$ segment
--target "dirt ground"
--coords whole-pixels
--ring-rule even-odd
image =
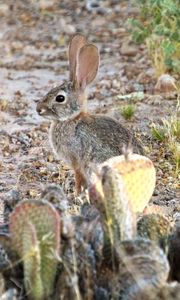
[[[50,148],[48,137],[49,122],[39,117],[36,112],[36,104],[53,86],[58,85],[68,78],[67,45],[72,35],[76,32],[80,32],[87,36],[89,40],[97,45],[100,51],[101,61],[98,77],[93,85],[89,90],[89,110],[106,113],[118,119],[128,127],[133,129],[144,145],[148,155],[154,162],[157,172],[157,182],[155,191],[151,201],[167,209],[168,213],[177,220],[180,216],[178,179],[174,174],[175,167],[171,160],[171,153],[166,153],[161,145],[151,138],[151,122],[160,122],[163,117],[170,116],[175,109],[177,102],[176,95],[170,97],[161,95],[155,95],[152,91],[157,79],[145,45],[135,45],[126,31],[125,22],[129,16],[134,16],[137,12],[128,1],[104,1],[99,9],[88,9],[88,2],[60,0],[62,1],[6,1],[0,5],[0,125],[0,199],[16,203],[21,199],[39,198],[40,193],[47,184],[56,183],[63,186],[66,193],[73,199],[74,181],[73,172],[61,162],[56,160]],[[128,122],[123,118],[120,112],[121,107],[128,103],[133,103],[136,109],[134,118]],[[145,90],[141,100],[136,97],[119,99],[118,96],[124,95]]]

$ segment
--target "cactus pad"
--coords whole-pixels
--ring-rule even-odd
[[[60,239],[60,219],[59,215],[52,205],[45,201],[36,201],[26,200],[17,205],[10,217],[10,233],[13,247],[23,261],[24,269],[24,279],[26,288],[30,294],[30,298],[35,300],[43,299],[52,293],[55,275],[56,274],[57,262],[56,254],[59,253]]]
[[[127,158],[123,155],[112,158],[104,162],[101,166],[102,167],[107,165],[116,171],[119,177],[119,179],[123,184],[126,195],[131,205],[134,212],[142,212],[148,203],[153,193],[155,187],[156,175],[154,166],[151,160],[144,156],[136,154],[129,154]]]

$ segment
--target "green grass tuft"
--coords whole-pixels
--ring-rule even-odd
[[[121,113],[123,117],[127,120],[131,120],[133,117],[135,113],[135,107],[132,105],[126,105],[121,108]]]
[[[162,125],[156,124],[153,123],[152,126],[151,131],[153,138],[159,141],[164,143],[166,149],[172,153],[173,159],[175,163],[176,169],[175,173],[177,174],[179,173],[180,165],[180,119],[179,115],[180,109],[179,103],[178,101],[177,108],[175,114],[168,119],[163,119],[162,121]]]

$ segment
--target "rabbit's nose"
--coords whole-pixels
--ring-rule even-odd
[[[46,110],[42,105],[40,102],[38,105],[37,103],[36,111],[37,111],[39,115],[43,115],[46,111]]]

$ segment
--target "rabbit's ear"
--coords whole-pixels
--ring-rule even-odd
[[[76,66],[78,53],[81,47],[82,48],[86,43],[87,45],[87,41],[86,39],[83,35],[79,34],[75,34],[72,38],[69,45],[69,57],[70,75],[70,82],[71,80],[74,84],[76,80]]]
[[[78,89],[84,90],[88,84],[90,84],[95,78],[97,74],[99,63],[99,54],[98,49],[95,45],[91,44],[86,44],[88,45],[84,45],[79,51],[78,58],[77,57],[76,77]]]

